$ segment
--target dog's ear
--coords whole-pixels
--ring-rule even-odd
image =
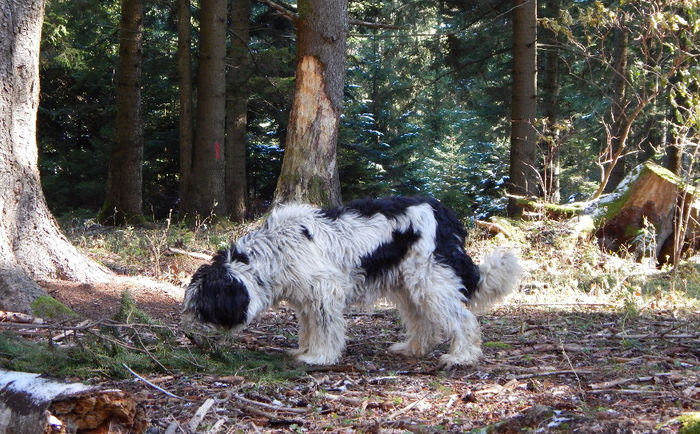
[[[198,283],[199,287],[191,302],[198,318],[203,321],[229,328],[246,323],[248,306],[250,301],[248,290],[244,283],[234,275],[225,263],[215,260],[211,265],[207,264],[200,267],[193,279],[193,285]]]

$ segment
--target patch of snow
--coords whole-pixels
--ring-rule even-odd
[[[65,395],[77,393],[92,389],[92,387],[79,383],[61,383],[57,381],[41,378],[39,374],[8,371],[0,369],[0,390],[6,390],[14,392],[24,392],[29,394],[36,405],[49,402],[61,395]]]

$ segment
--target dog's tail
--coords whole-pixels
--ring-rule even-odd
[[[469,305],[470,309],[476,312],[483,312],[514,290],[518,286],[520,278],[522,272],[522,268],[516,255],[510,251],[504,248],[498,248],[485,256],[479,266],[480,277],[477,290],[472,295]]]

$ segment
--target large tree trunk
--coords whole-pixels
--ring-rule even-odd
[[[536,59],[537,17],[537,0],[514,0],[513,21],[513,74],[511,120],[510,167],[510,193],[519,196],[532,196],[536,194],[538,185],[535,157],[537,141],[537,132],[534,126],[537,108],[537,63]],[[520,211],[516,200],[510,199],[508,205],[508,212],[513,215]]]
[[[229,52],[229,60],[232,66],[229,70],[227,76],[228,85],[226,130],[226,189],[228,212],[233,221],[241,221],[245,219],[247,198],[246,147],[247,109],[248,93],[247,83],[249,76],[249,59],[248,52],[250,9],[250,0],[233,0],[231,4],[229,21],[231,26]]]
[[[143,0],[122,0],[119,39],[119,61],[117,73],[117,85],[116,104],[117,108],[115,140],[111,151],[105,201],[98,217],[99,222],[111,224],[121,224],[142,219],[142,196],[143,130],[141,116],[141,85],[143,22]]]
[[[43,292],[32,279],[62,278],[87,281],[105,279],[109,272],[81,255],[60,232],[46,205],[40,182],[37,164],[36,123],[39,88],[39,46],[44,5],[44,0],[29,1],[4,3],[0,8],[0,291],[0,309],[26,312],[30,311],[30,303]]]
[[[180,163],[180,182],[179,191],[181,200],[186,195],[192,163],[193,139],[194,135],[193,116],[192,85],[191,46],[191,13],[189,0],[178,0],[178,65],[179,79],[178,77],[180,115],[179,119]]]
[[[187,192],[182,201],[186,212],[206,216],[213,212],[218,215],[226,214],[225,189],[225,103],[226,91],[225,68],[227,16],[227,0],[202,0],[200,15],[200,49],[197,82],[197,109],[195,139],[192,157],[192,167]]]
[[[297,23],[297,58],[295,95],[289,120],[284,159],[276,190],[274,202],[307,202],[320,206],[333,206],[341,204],[341,197],[336,156],[336,150],[345,74],[346,44],[348,21],[347,0],[302,0],[298,3],[299,17]]]

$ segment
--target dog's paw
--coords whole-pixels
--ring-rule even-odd
[[[315,354],[306,352],[302,354],[297,356],[296,355],[296,359],[307,364],[314,365],[327,365],[334,364],[338,361],[338,356],[325,354]]]
[[[412,349],[411,341],[406,341],[404,342],[397,342],[389,347],[389,351],[408,357],[413,357],[416,355]]]
[[[476,351],[472,351],[466,354],[445,354],[440,357],[440,362],[439,364],[441,368],[449,368],[457,366],[468,366],[476,364],[482,355],[481,351],[477,349]]]

